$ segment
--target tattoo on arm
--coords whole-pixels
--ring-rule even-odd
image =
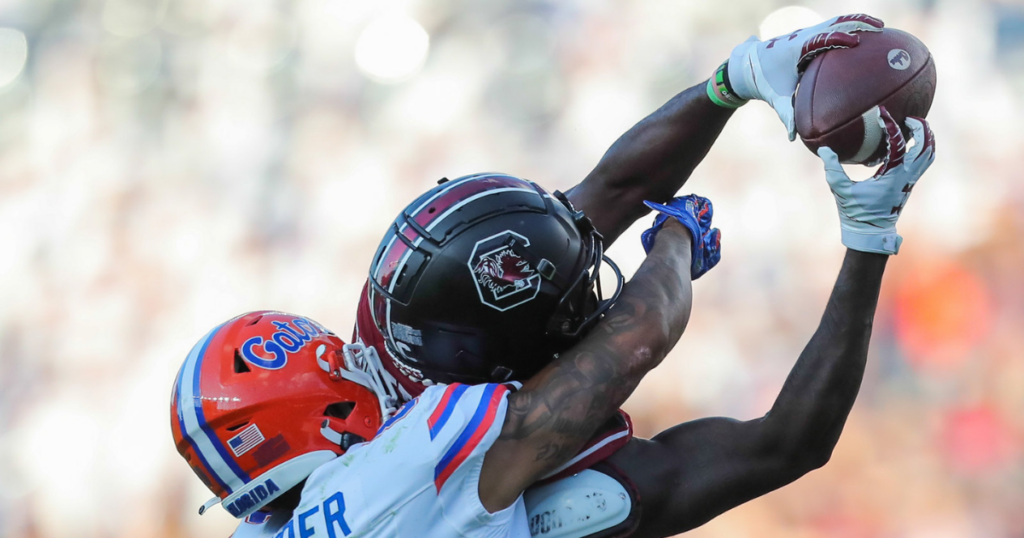
[[[626,287],[621,298],[605,318],[583,342],[568,351],[526,384],[522,390],[510,396],[506,420],[499,440],[535,441],[535,462],[544,462],[543,467],[553,468],[570,458],[617,409],[629,396],[647,371],[657,365],[681,334],[689,314],[690,283],[687,258],[682,272],[674,251],[660,259],[653,253]]]

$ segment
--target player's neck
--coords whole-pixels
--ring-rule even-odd
[[[286,512],[290,515],[300,502],[302,490],[305,484],[305,480],[298,484],[281,495],[266,505],[266,509],[274,513],[281,512]]]

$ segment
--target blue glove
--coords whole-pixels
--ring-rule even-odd
[[[695,280],[714,267],[720,260],[720,230],[710,228],[713,215],[713,207],[710,200],[693,194],[675,198],[666,205],[645,201],[645,205],[659,213],[656,218],[652,227],[641,234],[641,241],[647,254],[652,249],[658,232],[669,217],[674,217],[690,231],[692,238],[691,279]]]

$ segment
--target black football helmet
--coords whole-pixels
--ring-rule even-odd
[[[442,181],[403,210],[382,240],[370,269],[369,300],[374,324],[380,330],[392,355],[407,367],[418,371],[431,383],[479,383],[526,379],[536,373],[560,353],[579,340],[616,301],[625,282],[617,266],[603,254],[603,240],[587,216],[576,210],[562,193],[551,194],[532,182],[505,174],[487,173]],[[612,268],[617,279],[615,293],[604,299],[599,279],[602,260]]]

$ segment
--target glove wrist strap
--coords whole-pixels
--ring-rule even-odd
[[[890,255],[894,255],[898,253],[903,238],[895,232],[878,234],[870,234],[858,233],[852,230],[842,229],[842,243],[850,249],[865,252]]]
[[[727,60],[718,67],[713,75],[709,80],[707,86],[707,93],[712,102],[721,107],[729,109],[735,109],[747,103],[748,101],[737,96],[733,91],[730,85],[728,71],[729,60]]]

